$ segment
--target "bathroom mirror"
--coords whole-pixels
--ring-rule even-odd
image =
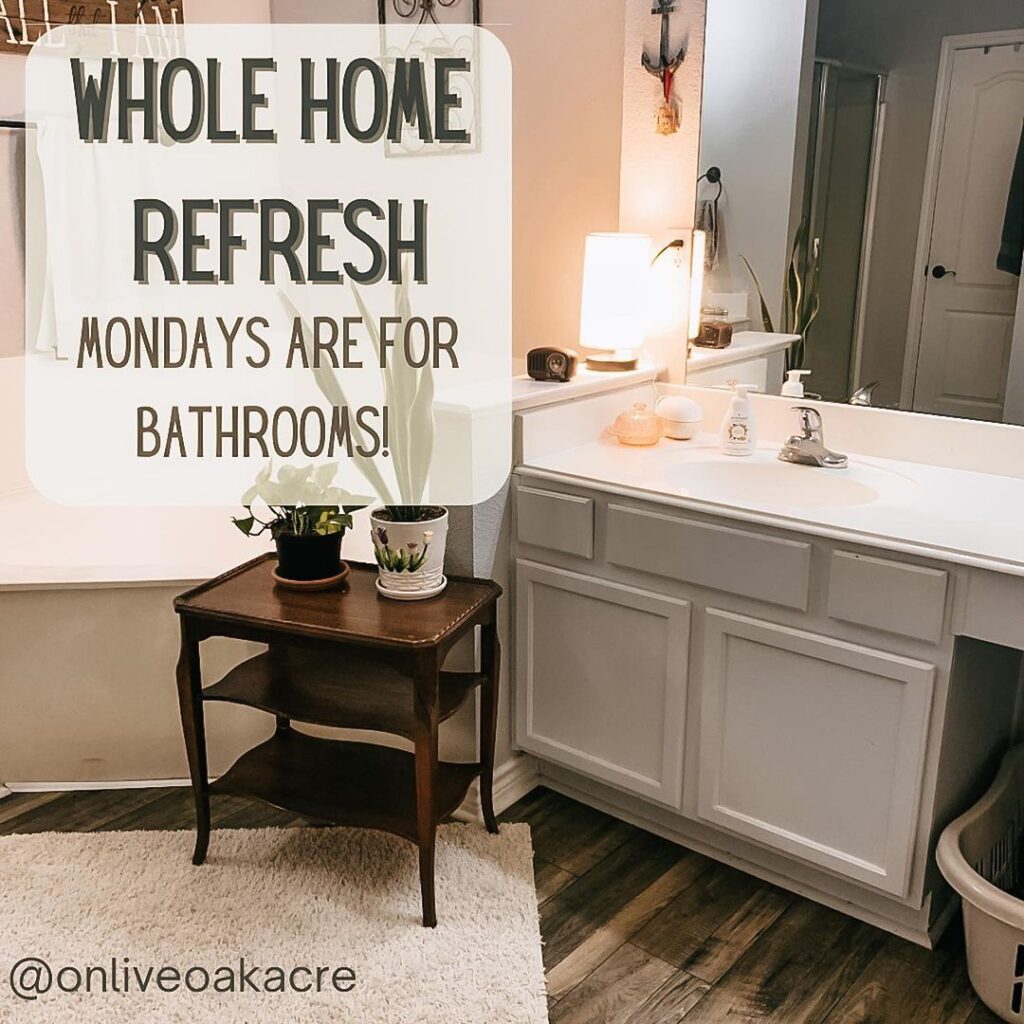
[[[804,319],[817,307],[802,354],[790,352],[790,363],[811,370],[805,390],[832,401],[850,401],[951,416],[1024,424],[1024,293],[1020,286],[1021,240],[1024,233],[1024,5],[1016,0],[801,0],[707,0],[700,172],[720,168],[698,184],[697,224],[711,233],[703,306],[727,311],[737,330],[764,330],[757,278],[772,326],[795,334],[791,299],[799,290]],[[766,390],[779,392],[778,368],[771,369]]]

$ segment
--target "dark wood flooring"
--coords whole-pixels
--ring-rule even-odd
[[[547,790],[537,789],[501,816],[503,821],[525,821],[532,825],[552,1024],[855,1024],[998,1024],[997,1018],[979,1004],[968,983],[959,923],[952,928],[938,951],[929,952],[767,884]],[[0,833],[192,828],[192,808],[188,790],[107,790],[72,794],[18,794],[0,801]],[[215,828],[299,825],[295,816],[240,798],[216,797],[212,808]]]

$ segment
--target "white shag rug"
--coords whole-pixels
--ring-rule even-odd
[[[416,847],[378,832],[344,829],[214,830],[206,865],[191,866],[193,835],[185,832],[53,833],[0,838],[0,1020],[29,1024],[449,1024],[544,1024],[548,1021],[529,826],[505,824],[496,838],[473,824],[441,826],[437,850],[437,929],[422,928]],[[49,978],[50,989],[33,1000],[17,997],[13,985],[29,996]]]

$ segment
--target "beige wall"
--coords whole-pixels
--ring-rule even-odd
[[[513,339],[514,353],[522,358],[529,349],[544,344],[577,345],[584,241],[587,232],[616,230],[618,220],[624,0],[483,0],[483,23],[501,39],[511,54],[513,75]],[[376,0],[270,0],[274,22],[362,22],[376,20]]]

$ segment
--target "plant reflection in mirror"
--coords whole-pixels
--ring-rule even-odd
[[[786,371],[805,368],[806,348],[809,332],[820,311],[820,239],[811,240],[809,222],[805,220],[800,224],[795,237],[790,264],[786,276],[782,317],[779,327],[779,333],[798,335],[799,339],[786,350]],[[764,330],[776,334],[775,322],[759,278],[747,258],[740,255],[753,280],[758,293]]]

